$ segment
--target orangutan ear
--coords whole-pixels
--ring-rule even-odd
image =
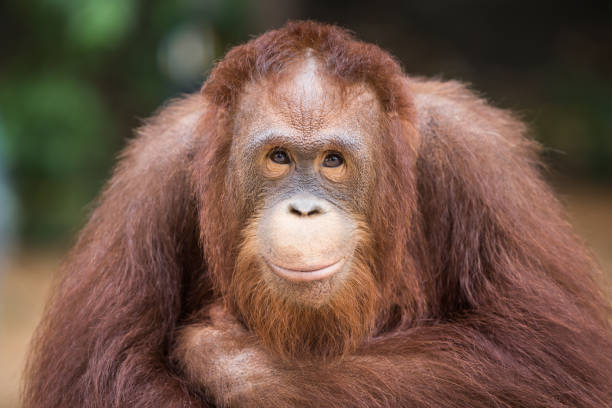
[[[567,273],[569,264],[580,270],[587,264],[563,219],[561,208],[548,187],[539,176],[536,144],[527,138],[525,126],[508,112],[492,107],[458,83],[429,82],[409,80],[414,99],[420,143],[416,168],[418,199],[416,222],[424,237],[421,251],[427,259],[422,261],[422,267],[432,269],[428,275],[439,277],[430,290],[434,291],[434,298],[441,299],[440,307],[453,308],[478,307],[484,298],[481,294],[491,287],[501,285],[515,286],[513,280],[517,269],[526,270],[533,274],[558,274],[557,279],[576,281],[560,275]]]

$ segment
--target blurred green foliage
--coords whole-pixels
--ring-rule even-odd
[[[564,156],[556,160],[570,172],[599,181],[610,181],[612,177],[612,81],[595,76],[588,72],[556,72],[552,70],[548,73],[547,88],[542,94],[549,95],[546,100],[531,102],[538,105],[541,112],[534,125],[536,134],[545,146],[553,146],[556,151]]]
[[[0,99],[3,103],[3,112],[8,138],[7,154],[11,164],[11,174],[22,201],[22,212],[28,216],[21,227],[28,237],[52,238],[68,226],[74,224],[74,217],[82,212],[83,202],[87,202],[99,187],[95,180],[99,179],[116,147],[110,135],[117,133],[109,111],[94,88],[84,81],[64,74],[41,73],[39,77],[31,78],[0,85]]]
[[[193,91],[200,85],[214,58],[225,50],[228,43],[235,43],[244,38],[246,26],[243,5],[240,0],[218,1],[57,0],[31,0],[27,2],[11,1],[0,6],[0,124],[3,128],[4,148],[3,165],[8,168],[9,180],[18,197],[18,230],[26,244],[45,244],[70,235],[85,218],[88,203],[92,201],[109,175],[113,158],[142,118],[149,116],[164,99],[182,92]],[[207,30],[210,49],[199,69],[196,77],[180,81],[172,80],[160,67],[161,44],[175,32],[188,24]]]
[[[250,35],[282,25],[287,19],[310,18],[342,25],[355,31],[361,39],[379,44],[397,56],[408,73],[467,81],[498,105],[515,110],[525,119],[545,147],[544,158],[563,175],[612,182],[612,22],[609,3],[542,0],[528,5],[509,0],[472,0],[468,2],[391,0],[372,4],[371,0],[345,2],[326,0],[6,0],[0,3],[0,138],[0,177],[5,173],[16,198],[16,223],[21,241],[29,245],[53,243],[74,236],[79,224],[85,221],[88,207],[110,174],[114,158],[134,129],[169,97],[197,90],[215,61],[231,46],[246,41]],[[0,207],[8,208],[10,195],[0,194]]]

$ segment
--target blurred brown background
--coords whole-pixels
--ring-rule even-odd
[[[313,19],[339,24],[354,31],[360,39],[378,44],[398,57],[407,73],[466,81],[498,106],[514,110],[522,116],[544,147],[543,158],[549,167],[547,176],[568,208],[572,222],[600,260],[609,278],[612,274],[612,9],[610,2],[578,1],[442,0],[412,1],[200,0],[6,0],[0,3],[0,408],[18,406],[18,385],[27,343],[47,297],[51,276],[86,218],[89,204],[108,177],[115,157],[135,127],[168,97],[197,90],[215,61],[230,48],[266,30],[281,26],[288,19]]]

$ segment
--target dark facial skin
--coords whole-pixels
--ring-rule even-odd
[[[234,124],[234,142],[232,146],[230,168],[238,169],[236,175],[241,193],[251,205],[257,226],[254,238],[266,280],[283,292],[289,291],[305,302],[322,302],[349,273],[353,252],[357,244],[360,221],[366,218],[376,159],[373,146],[379,141],[381,109],[374,93],[363,84],[342,88],[325,74],[314,57],[307,56],[277,76],[249,84],[245,90],[238,106]]]

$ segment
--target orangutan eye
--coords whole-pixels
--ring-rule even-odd
[[[271,153],[269,157],[274,163],[281,164],[286,165],[284,164],[289,164],[291,160],[287,152],[281,149],[276,149],[271,152]]]
[[[344,162],[344,160],[341,154],[336,152],[331,152],[333,153],[328,153],[325,157],[322,164],[324,167],[333,168],[341,166]]]

